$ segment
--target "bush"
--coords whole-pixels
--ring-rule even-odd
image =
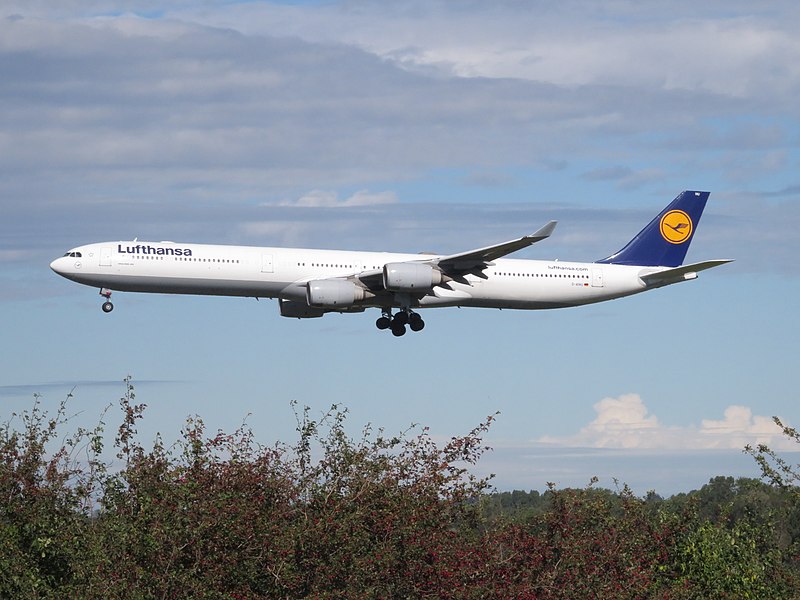
[[[83,550],[92,501],[94,465],[82,466],[75,462],[75,457],[84,445],[97,442],[102,425],[92,432],[80,431],[58,448],[52,449],[60,428],[66,424],[66,400],[60,404],[55,416],[50,418],[42,411],[39,397],[35,395],[32,409],[0,427],[0,597],[37,597],[68,583],[84,558]],[[21,433],[11,428],[17,418],[21,423]]]
[[[42,413],[37,397],[31,410],[0,428],[0,597],[161,598],[598,598],[782,598],[794,593],[793,539],[777,533],[797,511],[797,499],[758,482],[716,478],[700,491],[665,501],[653,493],[638,499],[626,486],[615,492],[592,487],[531,493],[488,494],[488,480],[472,477],[469,470],[487,449],[481,440],[493,421],[493,415],[468,434],[437,446],[425,428],[414,427],[395,437],[367,427],[356,440],[345,434],[347,411],[335,406],[319,419],[312,419],[307,409],[297,412],[297,442],[262,447],[245,424],[231,434],[209,433],[200,417],[189,418],[178,442],[167,448],[158,438],[148,450],[138,441],[136,427],[146,408],[136,402],[130,379],[126,379],[126,392],[120,400],[122,419],[112,445],[122,466],[114,472],[102,459],[104,423],[56,443],[68,421],[64,401],[52,420]]]

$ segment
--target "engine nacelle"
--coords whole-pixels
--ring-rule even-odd
[[[385,289],[396,292],[426,292],[433,287],[442,283],[442,273],[428,264],[412,263],[387,263],[383,269],[383,281]]]
[[[365,290],[354,283],[346,280],[317,280],[315,281],[309,281],[307,285],[307,301],[309,306],[314,307],[333,309],[338,309],[351,307],[357,302],[365,299]]]
[[[307,303],[288,300],[279,299],[279,307],[281,316],[293,318],[313,318],[322,317],[326,311],[322,309],[309,306]]]

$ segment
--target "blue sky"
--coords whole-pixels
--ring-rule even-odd
[[[800,325],[794,315],[799,288],[800,164],[798,10],[794,3],[678,2],[559,3],[359,2],[64,2],[10,1],[0,8],[0,317],[4,330],[0,368],[0,418],[28,407],[35,391],[52,407],[74,386],[76,422],[91,422],[123,392],[122,377],[132,374],[148,410],[141,435],[176,436],[187,414],[200,414],[211,430],[235,428],[245,417],[263,443],[294,439],[293,399],[319,414],[334,402],[349,407],[354,436],[366,422],[393,432],[419,422],[443,439],[469,431],[490,413],[501,412],[486,441],[497,449],[480,464],[503,489],[586,484],[594,474],[610,486],[613,478],[662,493],[688,491],[718,474],[757,475],[741,447],[762,440],[789,451],[770,424],[772,414],[798,424],[794,371]],[[115,294],[115,312],[104,316],[97,292],[56,277],[46,265],[70,247],[94,241],[132,239],[401,251],[455,252],[516,237],[558,218],[555,236],[518,254],[525,258],[595,260],[615,252],[682,189],[706,189],[713,192],[688,259],[735,258],[736,262],[703,274],[699,280],[611,303],[561,311],[527,312],[444,309],[427,313],[424,333],[399,339],[376,332],[372,313],[301,321],[282,319],[274,301]]]

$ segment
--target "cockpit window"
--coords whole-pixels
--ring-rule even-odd
[[[71,251],[64,254],[65,257],[75,257],[79,258],[83,256],[82,255],[80,252]]]

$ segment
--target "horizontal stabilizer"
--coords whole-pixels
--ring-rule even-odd
[[[733,261],[731,259],[716,259],[702,262],[654,272],[647,272],[639,276],[646,285],[655,287],[666,285],[696,278],[698,272],[719,266]]]

